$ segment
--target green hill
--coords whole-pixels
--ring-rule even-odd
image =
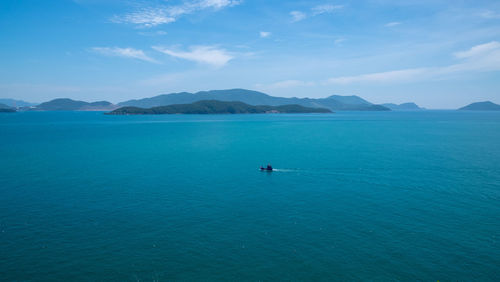
[[[420,107],[414,103],[413,102],[410,102],[406,103],[399,104],[390,103],[386,103],[381,105],[384,106],[391,109],[391,110],[398,111],[411,111],[424,110],[424,108]]]
[[[0,108],[0,113],[12,113],[16,112],[16,110],[11,108]]]
[[[0,104],[0,109],[10,109],[13,108],[5,104],[1,103]]]
[[[45,102],[35,107],[34,110],[43,111],[98,111],[102,110],[106,111],[108,110],[112,110],[116,108],[112,103],[106,101],[92,102],[91,103],[82,101],[78,101],[66,98],[62,98],[58,99],[55,99],[48,102]]]
[[[262,105],[254,106],[246,104],[242,102],[229,102],[213,100],[205,100],[187,104],[179,104],[164,106],[150,108],[148,109],[136,107],[123,107],[115,110],[109,113],[111,115],[133,115],[156,114],[252,114],[275,113],[331,113],[330,110],[323,108],[311,108],[298,105],[266,106]]]
[[[12,108],[28,107],[36,105],[36,104],[20,100],[5,98],[0,98],[0,103],[8,106]]]
[[[473,103],[459,109],[460,110],[482,111],[500,111],[500,105],[494,103],[490,101],[487,101],[483,102],[479,102]]]
[[[382,106],[373,104],[357,96],[347,96],[333,95],[326,98],[296,98],[274,97],[261,92],[243,89],[230,89],[226,90],[220,90],[202,91],[195,93],[191,93],[185,92],[159,95],[154,97],[135,100],[130,100],[117,104],[122,107],[127,106],[145,108],[149,108],[177,104],[187,104],[205,100],[230,101],[237,101],[252,105],[268,105],[272,106],[289,105],[294,104],[314,108],[326,108],[335,111],[389,111],[389,108]]]

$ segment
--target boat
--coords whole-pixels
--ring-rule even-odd
[[[269,164],[265,167],[261,166],[260,169],[262,171],[269,171],[269,172],[273,171],[273,167]]]

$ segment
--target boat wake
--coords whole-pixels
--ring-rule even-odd
[[[297,169],[287,169],[273,168],[273,172],[295,172],[299,170]]]

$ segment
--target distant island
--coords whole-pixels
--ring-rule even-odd
[[[249,106],[253,106],[260,111],[263,105],[268,107],[291,106],[289,105],[301,106],[305,108],[323,109],[327,109],[331,111],[414,111],[427,110],[414,103],[410,102],[399,104],[392,103],[374,104],[356,95],[345,96],[339,95],[332,95],[325,98],[300,98],[294,97],[290,98],[273,96],[257,91],[242,89],[229,89],[225,90],[220,90],[200,91],[195,93],[183,92],[177,93],[163,94],[149,98],[129,100],[115,104],[105,101],[88,102],[75,100],[67,98],[58,98],[44,103],[36,104],[20,100],[10,99],[0,99],[0,112],[32,111],[102,111],[107,112],[125,108],[133,114],[135,110],[138,114],[145,114],[139,112],[147,112],[151,113],[152,109],[172,105],[188,105],[196,102],[213,100],[223,102],[240,102]],[[494,103],[490,101],[472,103],[457,110],[482,111],[496,111],[500,110],[500,105]],[[281,112],[290,110],[281,109]],[[248,111],[252,111],[256,109],[248,109]],[[303,109],[296,109],[301,112]],[[117,110],[114,114],[119,114]]]
[[[5,104],[1,103],[0,104],[0,113],[12,113],[17,111],[13,108]]]
[[[399,104],[389,103],[385,103],[381,105],[385,107],[386,107],[394,111],[411,111],[424,110],[424,108],[420,107],[414,103],[410,102],[406,103]]]
[[[215,100],[229,102],[238,101],[252,106],[265,105],[272,106],[295,105],[312,108],[324,108],[334,111],[390,111],[391,109],[385,106],[374,104],[354,95],[348,96],[334,95],[324,98],[295,98],[275,97],[261,92],[243,89],[230,89],[226,90],[220,90],[202,91],[194,93],[183,92],[179,93],[164,94],[148,98],[136,100],[130,100],[116,104],[106,101],[91,102],[79,101],[66,98],[59,98],[36,105],[22,101],[9,99],[3,99],[7,105],[18,105],[13,107],[21,111],[111,111],[123,107],[128,107],[149,108],[179,104],[188,104],[200,101],[209,100]]]
[[[151,114],[155,115],[162,114],[253,114],[276,113],[331,113],[331,110],[323,108],[318,108],[306,107],[299,105],[287,105],[275,106],[259,105],[255,106],[240,102],[231,102],[212,100],[205,100],[187,104],[178,104],[148,108],[130,107],[123,107],[108,113],[110,115],[144,115]]]
[[[0,108],[21,111],[112,111],[117,109],[126,107],[139,108],[143,110],[149,110],[152,108],[181,104],[186,105],[201,101],[214,100],[224,102],[241,102],[251,106],[260,106],[264,105],[273,107],[289,105],[298,105],[307,108],[314,108],[327,109],[331,111],[412,111],[427,110],[414,103],[410,102],[399,104],[392,103],[374,104],[358,96],[354,95],[345,96],[339,95],[332,95],[325,98],[300,98],[294,97],[290,98],[273,96],[257,91],[242,89],[228,89],[226,90],[219,90],[201,91],[194,93],[185,92],[164,94],[148,98],[130,100],[114,104],[107,101],[88,102],[69,99],[70,98],[60,98],[39,104],[30,103],[21,100],[9,99],[0,99]],[[500,105],[494,103],[490,101],[484,101],[470,104],[457,110],[486,111],[496,111],[500,109]]]
[[[5,108],[0,108],[0,113],[15,113],[16,111],[17,110]]]
[[[473,103],[459,109],[460,110],[479,111],[500,111],[500,105],[494,103],[490,101],[486,101],[482,102],[479,102]]]
[[[81,101],[76,101],[71,99],[65,98],[61,98],[59,99],[55,99],[48,102],[45,102],[38,105],[30,108],[30,110],[47,111],[107,111],[112,110],[118,107],[109,102],[105,101],[91,102],[92,103]]]
[[[118,106],[122,107],[127,106],[146,108],[178,104],[188,104],[204,100],[233,101],[237,101],[256,106],[261,105],[277,106],[286,105],[298,105],[313,108],[326,108],[332,111],[390,111],[390,109],[381,105],[377,105],[369,102],[355,95],[350,96],[332,95],[326,98],[295,98],[275,97],[261,92],[244,89],[229,89],[227,90],[220,90],[202,91],[194,93],[185,92],[159,95],[151,98],[147,98],[136,100],[131,100],[119,103]]]
[[[34,106],[37,104],[33,103],[32,103],[21,100],[11,99],[4,99],[0,98],[0,104],[2,104],[12,108],[17,108]]]

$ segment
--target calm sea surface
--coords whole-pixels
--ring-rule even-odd
[[[385,112],[300,115],[184,115],[162,116],[107,116],[97,112],[31,112],[0,115],[0,281],[63,281],[268,280],[346,280],[500,281],[500,113],[485,112],[426,111],[422,112]],[[258,166],[270,163],[279,171],[268,173],[259,171]]]

